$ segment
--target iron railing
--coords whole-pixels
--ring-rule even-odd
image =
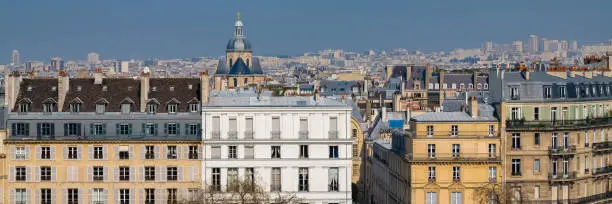
[[[437,153],[433,154],[427,153],[410,153],[406,155],[409,160],[416,161],[457,161],[468,162],[472,161],[476,162],[477,161],[492,161],[499,162],[501,159],[501,155],[498,153]]]
[[[332,130],[331,129],[328,133],[329,139],[338,139],[338,131]]]
[[[279,131],[271,131],[271,139],[280,139],[281,132]]]
[[[420,139],[453,139],[457,138],[468,139],[476,139],[497,138],[500,136],[499,132],[477,131],[455,131],[457,132],[449,131],[436,131],[432,132],[426,131],[415,131],[413,138]]]
[[[509,129],[542,130],[551,129],[549,130],[568,129],[582,129],[591,127],[595,126],[599,126],[612,125],[612,117],[604,117],[602,118],[593,118],[574,120],[565,120],[543,121],[534,121],[514,120],[510,120],[506,121],[506,128]]]
[[[244,134],[244,139],[253,139],[254,133],[253,131],[245,131]]]

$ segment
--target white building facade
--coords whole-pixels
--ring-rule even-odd
[[[232,179],[252,178],[267,191],[285,194],[294,194],[305,203],[315,204],[352,203],[351,194],[351,150],[352,140],[349,134],[350,126],[351,109],[339,101],[328,99],[315,100],[310,97],[278,97],[260,96],[244,93],[219,96],[212,94],[208,103],[203,105],[203,130],[204,156],[202,172],[203,185],[225,190]]]

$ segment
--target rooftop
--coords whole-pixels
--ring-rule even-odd
[[[490,116],[481,116],[473,117],[468,114],[464,112],[430,112],[424,114],[412,117],[411,120],[418,122],[475,122],[479,121],[484,122],[492,122],[497,121],[497,118]]]
[[[335,99],[330,99],[321,97],[320,99],[315,101],[313,96],[272,96],[272,92],[268,91],[263,91],[260,97],[253,91],[245,91],[241,92],[235,91],[212,91],[210,95],[208,104],[204,104],[204,107],[334,107],[350,109],[348,105],[341,102]]]

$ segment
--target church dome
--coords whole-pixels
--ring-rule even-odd
[[[233,38],[231,39],[230,39],[226,47],[226,50],[229,51],[251,51],[251,46],[249,42],[244,38]]]

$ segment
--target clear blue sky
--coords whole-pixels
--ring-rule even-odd
[[[203,0],[105,0],[101,1],[79,0],[0,0],[0,63],[8,63],[12,49],[20,49],[23,61],[30,59],[48,60],[51,56],[59,56],[69,59],[85,59],[88,52],[96,51],[104,58],[114,57],[120,59],[159,57],[163,58],[223,55],[226,42],[231,36],[236,11],[241,11],[246,27],[246,33],[253,46],[256,55],[292,55],[325,48],[336,48],[364,50],[382,48],[404,48],[434,51],[443,49],[479,47],[486,40],[507,43],[513,40],[525,40],[531,33],[554,39],[578,40],[582,42],[605,41],[612,38],[612,0],[521,0],[501,1],[479,0],[396,1],[376,0],[247,0],[242,1],[226,0],[213,1]]]

